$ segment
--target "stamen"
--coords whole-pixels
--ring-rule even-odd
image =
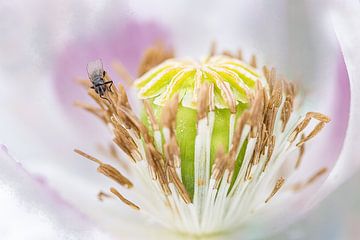
[[[162,116],[162,121],[165,127],[169,129],[171,134],[174,134],[175,131],[176,117],[178,107],[178,103],[179,99],[178,95],[177,95],[172,98],[164,108],[164,110]]]
[[[158,131],[159,130],[159,126],[156,119],[152,109],[148,101],[146,100],[144,100],[143,103],[147,114],[151,124],[152,128],[154,131]]]
[[[222,53],[222,55],[230,57],[234,57],[232,53],[230,53],[232,52],[228,50],[224,50]]]
[[[307,187],[315,182],[322,176],[326,173],[328,169],[325,167],[320,169],[310,177],[309,178],[309,179],[302,183],[298,183],[293,186],[292,189],[295,191],[299,191]]]
[[[293,142],[294,142],[300,132],[301,132],[307,127],[310,122],[311,118],[307,116],[306,116],[303,121],[302,121],[298,124],[294,130],[290,135],[288,140],[292,143]]]
[[[275,136],[271,136],[270,141],[269,139],[268,147],[267,158],[262,171],[265,172],[267,165],[268,167],[269,162],[271,159],[275,146]]]
[[[298,145],[298,147],[303,145],[304,143],[317,135],[325,125],[325,122],[322,122],[318,123],[315,127],[310,133],[310,134],[304,137],[300,142],[296,144],[297,147]]]
[[[259,211],[264,204],[264,194],[270,192],[265,201],[282,201],[280,190],[285,182],[285,177],[273,178],[281,175],[290,176],[299,168],[304,154],[306,141],[316,136],[330,119],[321,113],[309,112],[304,116],[298,111],[297,92],[295,85],[280,77],[275,68],[263,67],[263,74],[258,72],[256,55],[252,56],[249,63],[243,61],[242,52],[232,53],[225,50],[222,55],[216,56],[216,47],[214,43],[208,55],[202,62],[186,59],[167,59],[173,54],[159,45],[146,52],[138,72],[142,76],[133,83],[139,90],[138,97],[142,100],[145,114],[140,117],[132,110],[123,86],[114,86],[101,97],[92,89],[88,92],[98,107],[80,103],[76,104],[101,119],[110,127],[114,135],[113,141],[126,155],[129,171],[138,184],[131,190],[136,192],[143,210],[169,228],[198,235],[236,228]],[[75,152],[92,161],[99,164],[98,171],[125,187],[133,187],[132,183],[115,168],[75,148]],[[141,209],[120,194],[114,187],[109,190],[123,202],[136,210]],[[297,186],[301,189],[315,181],[327,171],[322,169],[303,184]],[[295,160],[295,167],[290,169],[283,167]],[[101,200],[108,195],[101,191],[97,197]],[[300,154],[294,160],[292,153],[298,150]],[[118,72],[122,74],[122,66],[116,65]],[[276,179],[275,185],[272,190],[269,187]],[[111,80],[109,75],[105,75],[106,80]],[[315,126],[310,132],[308,126]]]
[[[77,101],[75,102],[75,106],[79,107],[89,112],[97,117],[105,123],[107,122],[106,118],[103,113],[102,109],[98,108],[95,107],[89,104],[84,103]]]
[[[84,152],[78,149],[74,149],[74,153],[75,152],[80,155],[94,162],[99,164],[100,166],[102,163],[102,162],[96,158],[87,154]]]
[[[209,87],[207,84],[203,84],[199,91],[199,98],[197,102],[198,106],[198,110],[197,114],[198,116],[198,120],[205,118],[209,109],[209,104],[210,106],[209,99]]]
[[[167,49],[164,44],[165,43],[159,42],[158,42],[152,47],[147,49],[144,54],[140,62],[140,64],[138,70],[138,76],[140,76],[147,72],[154,67],[158,65],[167,59],[173,58],[174,57],[174,53],[173,49]]]
[[[238,120],[236,125],[237,125],[235,132],[233,136],[232,147],[229,154],[230,158],[231,159],[235,159],[235,158],[238,153],[240,146],[240,141],[243,131],[245,124],[247,123],[250,116],[250,114],[247,110],[246,112],[242,114],[242,115]]]
[[[112,63],[112,67],[114,70],[122,80],[124,80],[126,85],[129,86],[131,86],[134,80],[130,73],[127,70],[121,63],[122,62],[115,61]]]
[[[242,60],[243,60],[243,54],[241,49],[240,48],[237,52],[237,59]]]
[[[135,210],[140,210],[140,208],[136,205],[127,199],[122,195],[114,188],[110,188],[110,191],[115,195],[124,203],[130,207]]]
[[[257,68],[257,62],[256,55],[252,55],[250,61],[251,62],[249,62],[252,67]]]
[[[302,161],[303,156],[305,151],[305,146],[303,143],[300,147],[299,145],[299,154],[297,160],[296,159],[295,169],[299,168]],[[301,138],[301,140],[302,142],[305,137],[304,133]]]
[[[110,165],[109,164],[105,164],[96,158],[87,154],[80,150],[76,149],[73,151],[84,157],[99,164],[98,171],[99,172],[108,177],[109,177],[121,185],[127,188],[132,188],[133,186],[132,182],[123,175],[116,169]]]
[[[78,78],[74,80],[76,81],[75,82],[81,86],[85,89],[87,90],[88,89],[91,87],[91,82],[87,79]]]
[[[216,53],[217,48],[217,44],[216,41],[212,41],[211,46],[210,44],[209,57],[210,57],[214,56]]]
[[[285,181],[286,180],[282,177],[280,177],[277,181],[275,185],[273,190],[270,195],[265,201],[265,203],[268,203],[280,189],[283,185]]]
[[[103,192],[104,191],[100,191],[97,196],[98,200],[100,201],[104,201],[105,198],[111,198],[111,195],[108,194]]]
[[[305,185],[309,185],[313,183],[320,177],[327,172],[327,168],[322,168],[316,172],[313,176],[309,178],[305,184]]]
[[[312,118],[314,118],[319,121],[322,122],[326,123],[330,122],[331,119],[327,116],[323,114],[315,112],[308,112],[307,115]]]
[[[124,176],[116,169],[110,165],[106,164],[101,164],[98,168],[97,170],[104,175],[112,179],[121,185],[127,188],[132,188],[133,186],[133,184]]]

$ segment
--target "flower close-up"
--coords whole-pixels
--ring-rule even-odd
[[[357,149],[360,133],[358,126],[360,66],[360,4],[357,0],[335,1],[227,1],[173,2],[157,1],[150,3],[143,1],[56,1],[52,4],[40,0],[26,2],[18,1],[1,5],[4,21],[0,24],[6,34],[0,44],[2,52],[0,75],[2,82],[0,173],[0,199],[2,215],[0,219],[0,239],[335,239],[357,239],[360,219],[359,160]],[[18,28],[12,28],[11,21],[18,21]],[[46,13],[39,10],[40,6],[48,9]]]

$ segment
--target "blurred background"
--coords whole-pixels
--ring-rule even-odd
[[[217,41],[220,50],[243,49],[246,58],[255,52],[263,62],[278,67],[287,77],[301,82],[309,94],[309,106],[319,109],[318,94],[312,94],[312,89],[320,88],[321,95],[339,114],[339,122],[346,122],[347,112],[333,97],[339,89],[349,90],[346,82],[336,85],[327,83],[342,74],[346,75],[338,43],[329,19],[327,1],[295,1],[285,0],[263,1],[258,0],[248,1],[179,1],[142,1],[138,0],[126,1],[104,0],[100,1],[40,0],[23,1],[19,0],[9,1],[0,0],[0,143],[5,144],[13,156],[23,164],[31,173],[41,176],[67,200],[82,199],[89,195],[95,196],[95,189],[103,186],[93,166],[74,157],[72,149],[77,147],[89,152],[99,148],[99,142],[105,145],[109,142],[107,130],[75,107],[73,101],[86,99],[85,94],[76,83],[76,79],[86,78],[86,63],[96,58],[102,58],[107,67],[115,60],[121,62],[135,76],[141,53],[155,42],[160,40],[174,48],[177,55],[201,57],[207,53],[212,41]],[[302,220],[290,226],[288,230],[275,235],[272,239],[357,239],[360,227],[360,174],[356,174],[329,196]],[[342,145],[343,135],[339,134],[337,147],[339,152]],[[337,126],[342,133],[347,128],[345,123]],[[0,202],[1,209],[12,202]],[[84,189],[83,195],[78,194],[77,189]],[[84,210],[87,204],[84,200]]]

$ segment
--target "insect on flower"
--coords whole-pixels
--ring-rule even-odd
[[[110,92],[113,82],[112,80],[106,81],[105,79],[106,73],[103,68],[103,64],[101,60],[97,58],[97,60],[90,62],[87,66],[87,70],[89,78],[93,85],[91,88],[94,89],[97,94],[102,98],[108,100],[104,95],[108,89]],[[106,85],[110,84],[109,85],[109,86]]]

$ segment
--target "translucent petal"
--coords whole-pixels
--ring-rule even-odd
[[[54,239],[111,239],[93,224],[86,216],[66,202],[41,179],[29,174],[21,165],[13,160],[8,154],[5,145],[0,145],[0,159],[1,163],[0,174],[0,193],[2,217],[0,219],[0,233],[3,239],[37,239],[41,238]]]
[[[344,145],[341,151],[341,154],[334,168],[327,179],[321,192],[318,196],[318,199],[320,199],[329,192],[331,191],[358,170],[360,163],[357,147],[360,143],[360,137],[358,125],[360,118],[359,112],[360,104],[360,88],[358,79],[360,79],[360,56],[357,51],[360,46],[360,6],[358,1],[354,0],[347,1],[337,1],[332,10],[333,21],[336,33],[343,53],[349,76],[351,93],[349,120]]]

